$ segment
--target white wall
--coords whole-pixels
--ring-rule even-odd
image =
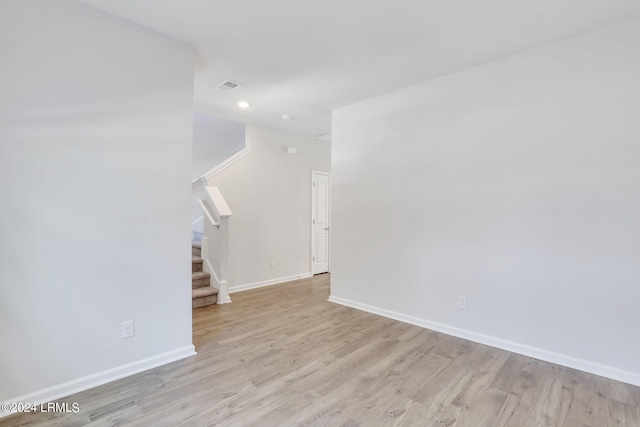
[[[81,4],[65,0],[5,0],[0,15],[0,291],[0,401],[29,394],[29,399],[46,399],[193,353],[191,334],[190,278],[190,175],[193,103],[193,51],[187,45]],[[123,341],[120,328],[123,320],[134,320],[136,337]]]
[[[194,113],[194,129],[192,153],[192,179],[196,179],[230,157],[246,146],[246,124],[201,113]],[[197,233],[199,238],[203,231],[203,212],[198,202],[204,195],[204,185],[201,179],[192,183],[191,211],[192,227],[195,239]]]
[[[310,273],[311,247],[311,170],[330,171],[331,147],[328,142],[285,134],[255,125],[247,125],[247,140],[252,152],[210,180],[208,185],[218,186],[233,213],[229,221],[230,236],[229,269],[229,286],[232,291],[268,282]],[[297,155],[286,155],[286,146],[296,147]],[[275,260],[275,268],[270,268],[271,259]]]
[[[245,124],[217,117],[202,113],[194,113],[194,120],[193,146],[192,157],[192,179],[196,178],[208,171],[238,151],[245,147]]]
[[[640,21],[637,20],[536,49],[342,108],[333,113],[333,182],[332,299],[351,305],[366,304],[365,308],[452,333],[632,382],[640,385],[640,341],[636,339],[640,315],[640,179]],[[468,310],[457,310],[457,296],[467,295]]]

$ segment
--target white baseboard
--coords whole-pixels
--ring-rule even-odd
[[[244,157],[252,152],[251,147],[246,146],[231,156],[208,171],[202,174],[201,178],[203,178],[208,181],[220,173],[240,160]]]
[[[381,308],[331,295],[328,301],[403,322],[486,345],[548,362],[572,368],[634,385],[640,386],[640,373],[622,370],[617,368],[534,347],[486,335],[463,329]]]
[[[8,402],[13,403],[26,402],[38,404],[49,402],[132,375],[160,366],[195,355],[196,355],[195,348],[192,344],[182,348],[151,357],[135,362],[93,374],[54,386],[27,394],[8,400]],[[0,418],[12,414],[9,412],[4,412],[0,411]]]
[[[215,270],[212,265],[208,259],[206,259],[205,261],[204,259],[203,271],[210,273],[216,284],[217,285],[213,286],[214,285],[210,283],[210,284],[217,289],[220,289],[220,284],[222,284],[222,282],[219,278]]]
[[[240,285],[233,286],[229,288],[229,293],[233,293],[253,289],[268,286],[274,285],[291,281],[312,277],[312,273],[308,272],[295,275],[272,279],[256,282]]]
[[[203,222],[204,218],[204,216],[201,216],[199,217],[193,221],[192,222],[192,229],[199,223]]]
[[[225,280],[220,280],[215,270],[208,259],[204,260],[203,267],[203,271],[207,272],[211,274],[211,278],[216,282],[213,284],[210,280],[210,285],[221,292],[228,282]],[[227,295],[225,300],[221,302],[220,298],[225,298],[220,294],[219,294],[217,303],[220,304],[230,303],[232,302],[229,296]]]

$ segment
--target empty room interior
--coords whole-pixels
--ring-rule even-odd
[[[640,426],[640,171],[640,3],[636,0],[335,1],[99,0],[1,0],[0,13],[0,426],[272,426],[597,427]]]

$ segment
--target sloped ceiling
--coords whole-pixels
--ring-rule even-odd
[[[198,111],[235,120],[259,123],[304,136],[318,136],[331,132],[331,109],[463,69],[526,49],[586,32],[608,25],[640,17],[640,0],[469,0],[447,1],[423,0],[329,0],[316,1],[296,0],[237,0],[224,2],[216,0],[79,0],[85,3],[184,41],[194,46],[198,53],[195,81],[195,107]],[[214,85],[228,79],[244,86],[228,93],[216,89]],[[236,102],[242,99],[251,103],[250,109],[240,110]],[[282,120],[281,114],[291,114],[292,120]]]

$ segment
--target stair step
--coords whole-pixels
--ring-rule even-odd
[[[192,289],[192,299],[195,298],[203,297],[213,295],[217,295],[218,293],[218,289],[208,286],[209,287],[205,287],[194,289]]]
[[[218,303],[217,302],[217,298],[218,290],[209,286],[195,289],[192,289],[192,308],[198,308]]]
[[[198,272],[192,272],[192,288],[194,289],[209,286],[210,284],[210,277],[211,277],[210,273],[201,271],[196,271]]]
[[[192,255],[199,256],[201,256],[201,245],[200,243],[192,242]]]
[[[210,286],[210,273],[202,271],[203,261],[201,257],[201,243],[192,242],[192,308],[198,308],[212,305],[217,303],[217,298],[218,290]]]
[[[211,274],[207,272],[201,271],[199,272],[192,272],[192,279],[207,278],[211,277]]]
[[[203,261],[203,259],[197,256],[193,256],[192,254],[192,272],[198,272],[202,271]]]

